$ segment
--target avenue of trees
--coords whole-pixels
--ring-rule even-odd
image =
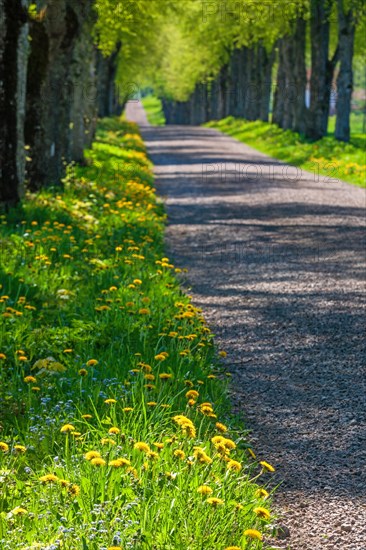
[[[315,140],[326,134],[330,99],[336,76],[337,104],[336,138],[345,141],[350,139],[350,117],[354,61],[365,54],[365,0],[279,0],[275,2],[226,0],[218,1],[189,0],[48,0],[0,0],[0,203],[13,204],[22,196],[25,183],[32,192],[47,184],[60,183],[68,163],[83,160],[83,151],[92,141],[97,118],[121,112],[125,101],[143,87],[152,86],[163,100],[167,122],[195,124],[232,115],[247,119],[268,121],[271,109],[273,122],[283,128],[298,131]]]
[[[365,60],[365,0],[305,0],[268,2],[227,0],[223,2],[206,2],[188,0],[167,23],[168,31],[162,35],[161,48],[166,52],[160,68],[161,92],[166,116],[168,122],[184,122],[199,123],[212,119],[220,119],[230,115],[252,120],[268,121],[271,109],[273,122],[282,128],[300,132],[313,141],[326,136],[331,96],[336,100],[337,110],[335,136],[338,140],[349,141],[351,102],[353,87],[353,66],[355,59],[360,63]],[[189,1],[192,8],[187,9]]]

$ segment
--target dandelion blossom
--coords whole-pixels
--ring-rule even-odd
[[[147,453],[150,452],[150,448],[149,445],[143,442],[136,442],[134,445],[134,449],[139,450],[139,451]]]
[[[45,484],[50,483],[48,484],[55,483],[60,479],[56,476],[57,475],[52,474],[48,474],[39,478],[40,481]]]
[[[74,426],[71,424],[66,424],[60,429],[61,433],[65,433],[72,432],[76,430]]]
[[[28,512],[25,508],[19,507],[15,507],[10,513],[15,516],[22,516],[28,514]]]
[[[228,431],[228,428],[223,424],[219,422],[218,421],[215,425],[219,432],[224,433]]]
[[[106,461],[102,458],[101,457],[97,457],[92,459],[91,458],[90,462],[93,466],[97,466],[99,467],[104,466],[106,465]]]
[[[20,454],[23,453],[25,453],[27,449],[26,448],[25,446],[21,445],[15,445],[14,447],[14,451]]]
[[[9,445],[4,442],[0,442],[0,451],[4,452],[4,453],[9,451]]]
[[[254,513],[259,517],[263,519],[270,519],[270,513],[266,508],[262,507],[256,507],[258,508],[254,508]]]
[[[213,490],[209,486],[205,485],[203,485],[197,488],[197,492],[202,495],[208,495],[212,494]]]
[[[248,529],[244,531],[244,535],[252,539],[262,540],[262,535],[258,530],[254,529]]]
[[[265,471],[271,472],[271,473],[275,471],[275,468],[270,464],[265,461],[261,461],[260,464]]]
[[[27,376],[24,378],[24,382],[27,383],[36,383],[36,378],[32,376]]]
[[[173,454],[174,454],[175,457],[180,459],[183,460],[184,460],[186,455],[185,456],[185,452],[182,450],[179,449],[175,450]]]
[[[229,461],[227,464],[227,469],[229,470],[233,470],[237,472],[240,472],[241,468],[242,470],[242,465],[237,461],[233,460],[229,460]]]
[[[214,497],[211,497],[206,500],[206,502],[209,504],[215,507],[219,506],[224,504],[224,501],[222,499]]]
[[[120,433],[120,429],[117,427],[111,427],[108,432],[111,435],[118,435]]]
[[[85,459],[89,461],[90,461],[95,458],[100,458],[101,456],[99,452],[97,451],[88,451],[84,456]]]

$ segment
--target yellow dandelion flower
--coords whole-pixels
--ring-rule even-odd
[[[219,506],[224,504],[224,501],[222,499],[214,497],[210,497],[205,501],[209,504],[215,507]]]
[[[244,535],[252,539],[262,540],[262,535],[258,530],[254,529],[248,529],[244,531]]]
[[[222,350],[223,351],[219,351],[218,355],[223,358],[226,358],[227,356],[227,352]]]
[[[82,418],[86,420],[88,420],[92,419],[92,415],[88,414],[84,414],[83,416],[82,414]]]
[[[70,486],[68,488],[68,493],[72,496],[78,496],[80,492],[80,487],[78,485],[74,484],[70,484]]]
[[[41,476],[39,479],[42,483],[46,484],[50,483],[49,484],[58,482],[59,479],[56,475],[52,474],[46,474],[48,475]]]
[[[237,472],[241,471],[242,467],[242,466],[240,463],[240,462],[233,460],[229,460],[227,464],[227,469],[229,470],[233,470]]]
[[[37,386],[35,386],[30,389],[34,392],[38,392],[41,391],[41,388]]]
[[[236,448],[236,446],[235,442],[229,439],[225,438],[223,443],[227,450],[232,450]]]
[[[9,450],[9,445],[4,442],[0,442],[0,451],[4,452],[8,452]]]
[[[66,424],[60,429],[61,433],[66,433],[70,432],[75,431],[75,427],[71,424]]]
[[[98,363],[99,362],[95,359],[91,359],[87,361],[86,364],[89,367],[96,366]]]
[[[150,448],[149,445],[143,442],[136,442],[134,445],[134,449],[138,450],[142,452],[146,453],[150,452]]]
[[[199,392],[198,392],[195,390],[188,390],[185,395],[187,399],[197,399],[199,396]]]
[[[0,353],[0,360],[5,360],[6,359],[6,355],[4,353]]]
[[[99,457],[95,457],[97,458],[92,458],[90,461],[91,464],[95,466],[101,467],[106,465],[106,461],[103,458]]]
[[[88,373],[86,369],[83,368],[79,370],[79,375],[83,377],[87,376]]]
[[[223,424],[219,422],[218,421],[215,425],[219,432],[224,433],[228,431],[228,428]]]
[[[144,379],[146,380],[153,381],[155,380],[155,375],[151,374],[152,373],[148,373],[144,375]]]
[[[179,449],[178,449],[174,451],[173,455],[177,458],[182,459],[180,460],[184,460],[186,455],[185,456],[185,452]]]
[[[215,446],[222,445],[225,440],[226,439],[222,436],[215,436],[211,438],[211,441]]]
[[[173,375],[169,373],[162,373],[158,375],[161,380],[168,380],[173,378]]]
[[[112,398],[108,398],[110,399],[106,399],[104,402],[105,404],[110,405],[117,403],[118,402],[114,399]]]
[[[260,463],[259,463],[265,471],[272,472],[276,471],[275,470],[275,468],[270,464],[265,461],[260,461]]]
[[[111,427],[108,432],[111,435],[118,435],[120,433],[120,429],[117,427]]]
[[[130,461],[124,458],[118,458],[120,459],[115,459],[109,462],[109,466],[117,468],[122,467],[130,466],[131,465]]]
[[[148,458],[151,459],[158,459],[159,455],[157,452],[153,451],[150,451],[146,453]]]
[[[125,412],[132,412],[134,409],[131,407],[126,407],[122,409],[124,413]]]
[[[266,520],[270,519],[270,513],[266,508],[262,507],[257,507],[255,508],[254,509],[254,513],[259,517]]]
[[[28,512],[25,508],[19,507],[15,507],[10,513],[14,516],[22,516],[28,514]]]
[[[154,445],[158,450],[162,450],[164,448],[164,444],[163,443],[155,442],[157,443],[153,443],[153,447]]]
[[[261,498],[266,499],[269,497],[269,494],[265,489],[261,488],[256,491],[255,495]]]
[[[148,403],[147,401],[147,405],[153,407],[157,405],[157,403],[153,401],[149,401]]]
[[[14,451],[20,454],[23,453],[25,453],[27,449],[25,446],[21,445],[15,445],[14,447]]]
[[[101,444],[104,445],[116,445],[116,442],[113,440],[109,438],[102,438],[101,440]]]
[[[197,488],[197,492],[202,495],[208,495],[213,493],[213,491],[210,487],[206,485],[203,485]]]
[[[89,461],[90,461],[95,458],[100,458],[101,456],[100,452],[96,451],[88,451],[84,456],[85,459]]]
[[[65,487],[64,488],[69,486],[70,484],[71,483],[67,480],[61,479],[59,479],[59,485],[60,483],[61,487]]]
[[[106,549],[108,550],[122,550],[122,547],[120,546],[111,546]]]
[[[184,382],[187,387],[193,387],[194,384],[193,383],[191,380],[185,380]]]

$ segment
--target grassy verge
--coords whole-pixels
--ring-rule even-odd
[[[163,242],[165,214],[155,195],[151,166],[136,126],[116,120],[103,120],[92,150],[87,153],[87,167],[71,166],[62,189],[49,189],[28,198],[22,205],[1,217],[0,234],[2,250],[1,287],[0,406],[0,478],[2,497],[0,501],[0,545],[3,550],[57,549],[98,550],[115,549],[198,550],[259,549],[264,547],[271,520],[268,508],[268,494],[264,488],[272,467],[265,462],[256,461],[246,439],[230,415],[225,389],[226,374],[201,313],[180,290],[176,275],[178,271],[164,255]]]
[[[313,173],[316,182],[319,175],[327,176],[329,180],[336,179],[344,180],[362,187],[366,187],[366,156],[365,152],[366,142],[366,134],[355,135],[350,144],[342,143],[329,136],[315,143],[310,143],[298,134],[289,130],[285,131],[272,124],[259,121],[251,122],[231,117],[222,120],[209,122],[206,126],[215,128],[275,158]]]
[[[160,99],[154,96],[148,96],[142,99],[142,103],[146,112],[148,120],[151,125],[158,126],[164,126],[166,122],[162,107],[162,104]]]

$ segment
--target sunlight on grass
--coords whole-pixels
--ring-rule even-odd
[[[255,550],[263,547],[262,539],[269,539],[272,518],[265,486],[273,468],[264,461],[258,463],[240,424],[230,414],[225,388],[229,377],[221,363],[225,353],[215,351],[212,335],[200,312],[180,289],[177,277],[181,273],[164,254],[163,235],[166,216],[153,187],[152,168],[136,125],[116,120],[103,120],[85,167],[70,166],[62,188],[47,189],[1,217],[2,267],[0,271],[1,342],[0,353],[0,476],[2,491],[0,502],[0,541],[2,550],[49,549],[104,550],[108,548],[173,550],[237,548]]]
[[[298,134],[289,130],[285,131],[273,124],[258,121],[250,122],[232,117],[221,120],[209,122],[206,126],[217,129],[271,156],[291,165],[296,166],[313,173],[315,177],[319,174],[334,179],[339,179],[353,183],[362,187],[366,187],[366,155],[365,150],[366,138],[365,134],[356,134],[349,144],[337,141],[332,137],[325,137],[315,143],[310,143]]]
[[[162,103],[160,99],[155,96],[148,96],[142,99],[142,104],[146,112],[147,117],[150,124],[154,126],[164,126],[166,122],[162,107]]]

